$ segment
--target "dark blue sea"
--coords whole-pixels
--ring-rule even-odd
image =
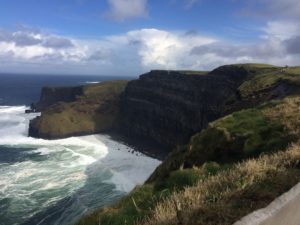
[[[35,75],[24,75],[0,74],[0,225],[70,225],[75,223],[81,216],[101,207],[110,205],[128,192],[133,189],[135,185],[143,183],[160,162],[141,154],[131,154],[132,149],[124,144],[111,139],[108,135],[92,135],[81,137],[73,137],[57,140],[45,140],[28,137],[28,129],[29,121],[40,114],[25,114],[24,112],[32,102],[38,101],[42,86],[73,86],[98,82],[115,79],[131,79],[118,77]]]

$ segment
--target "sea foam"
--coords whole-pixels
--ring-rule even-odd
[[[51,224],[68,224],[71,218],[75,219],[84,213],[96,208],[109,204],[134,188],[135,185],[143,183],[160,162],[137,152],[132,154],[133,149],[126,145],[115,141],[106,135],[93,135],[81,137],[72,137],[59,140],[45,140],[28,137],[28,131],[29,121],[40,114],[24,114],[26,106],[0,106],[0,148],[6,148],[4,152],[11,151],[18,152],[18,160],[0,161],[0,202],[11,202],[0,206],[0,218],[6,221],[6,225],[19,224],[43,213],[47,214],[48,207],[54,207],[55,217],[46,219],[51,220]],[[50,224],[48,222],[40,220],[41,224]],[[18,219],[14,217],[20,215]]]

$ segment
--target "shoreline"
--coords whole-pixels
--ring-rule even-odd
[[[126,145],[137,151],[142,153],[149,157],[162,161],[167,157],[170,152],[168,151],[169,149],[154,143],[148,140],[131,138],[121,134],[118,132],[108,132],[106,133],[98,133],[101,135],[107,135],[111,137],[111,139],[118,142]]]
[[[44,137],[33,137],[28,134],[28,137],[47,140],[58,140],[70,138],[74,137],[78,138],[87,136],[92,135],[107,135],[113,140],[129,146],[129,147],[150,157],[162,161],[167,157],[170,152],[168,148],[166,147],[161,146],[152,142],[148,140],[131,138],[124,135],[119,132],[115,131],[111,131],[107,132],[96,133],[86,132],[80,132],[68,135],[50,138]],[[29,114],[34,113],[32,112],[30,113],[26,113]]]

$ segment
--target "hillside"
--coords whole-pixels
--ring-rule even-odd
[[[112,81],[98,84],[88,85],[80,87],[68,88],[43,88],[41,96],[41,100],[36,104],[37,110],[41,110],[43,114],[30,122],[29,133],[30,136],[48,139],[54,139],[80,135],[91,134],[112,130],[116,125],[119,115],[119,107],[120,95],[123,91],[128,81]]]
[[[105,208],[86,216],[79,221],[78,225],[108,224],[142,224],[146,225],[171,224],[204,224],[219,225],[231,224],[252,211],[266,206],[275,198],[288,190],[300,181],[299,161],[300,157],[299,139],[300,135],[300,103],[299,86],[300,72],[299,68],[284,68],[265,65],[234,65],[247,71],[247,77],[228,98],[225,102],[224,107],[223,117],[209,123],[206,129],[195,133],[187,144],[177,146],[166,159],[156,170],[144,185],[136,188],[126,197],[111,207]],[[230,73],[229,66],[216,69],[212,74]]]

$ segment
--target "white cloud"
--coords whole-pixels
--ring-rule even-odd
[[[262,37],[267,39],[272,38],[277,38],[281,40],[283,40],[291,38],[295,36],[300,35],[300,21],[282,20],[276,20],[278,21],[273,21],[267,22],[266,27],[263,28],[264,35]]]
[[[16,72],[16,68],[22,72],[65,73],[131,75],[137,75],[152,69],[186,69],[193,70],[212,69],[223,64],[253,62],[267,63],[281,65],[295,65],[300,63],[300,51],[299,47],[300,39],[300,31],[295,24],[282,21],[268,22],[266,27],[262,29],[263,34],[260,39],[247,43],[236,44],[213,37],[206,36],[196,31],[171,31],[155,29],[140,29],[117,35],[104,37],[98,40],[94,39],[78,39],[47,33],[40,31],[20,30],[14,31],[0,30],[0,66],[1,70]]]
[[[108,12],[107,13],[110,17],[117,21],[124,21],[128,19],[143,17],[145,17],[148,15],[147,6],[147,0],[108,0],[108,1],[110,8]]]
[[[246,47],[247,51],[244,55],[248,55],[252,61],[265,62],[280,65],[288,64],[295,65],[299,65],[300,59],[300,48],[298,47],[300,43],[300,0],[248,0],[244,2],[247,6],[243,11],[244,15],[257,16],[261,21],[265,21],[265,26],[260,29],[262,33],[258,40],[251,43],[251,45],[245,45],[239,46],[236,50],[237,54],[242,54],[240,50]]]
[[[141,30],[131,31],[126,34],[126,39],[127,37],[129,43],[136,43],[137,53],[141,59],[141,64],[146,68],[156,67],[165,68],[172,68],[177,69],[181,67],[188,61],[185,57],[192,48],[196,46],[207,44],[211,43],[215,41],[213,38],[198,36],[187,36],[183,34],[178,33],[174,33],[162,30],[154,29],[143,29]]]
[[[41,33],[33,33],[25,31],[20,31],[10,32],[1,30],[0,32],[0,37],[5,35],[1,35],[1,34],[5,34],[6,38],[0,38],[0,54],[10,51],[14,53],[14,57],[20,59],[27,59],[25,60],[31,59],[35,57],[39,57],[47,54],[58,53],[65,56],[67,52],[72,54],[78,50],[73,44],[71,39],[66,38],[53,35],[49,35]],[[70,47],[71,49],[67,51]]]

